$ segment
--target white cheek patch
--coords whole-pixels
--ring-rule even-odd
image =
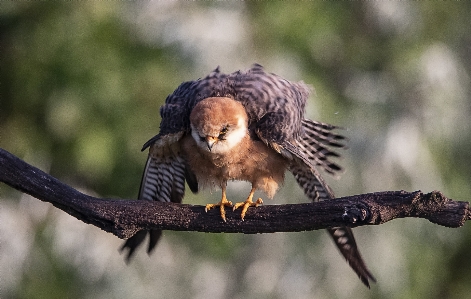
[[[198,132],[192,124],[190,124],[191,128],[191,134],[193,138],[196,142],[199,147],[203,149],[208,150],[206,142],[202,139]]]
[[[245,136],[248,134],[246,125],[244,119],[240,118],[237,125],[233,130],[231,130],[227,133],[224,140],[218,140],[213,146],[210,152],[217,154],[222,154],[230,150],[239,144]],[[193,138],[196,142],[198,146],[206,151],[209,151],[208,147],[206,143],[199,134],[193,125],[191,125],[191,134]]]

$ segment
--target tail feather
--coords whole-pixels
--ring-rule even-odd
[[[146,235],[147,235],[148,231],[142,230],[140,231],[139,231],[130,238],[125,241],[119,250],[121,253],[127,249],[128,251],[126,254],[125,259],[126,263],[129,263],[132,258],[134,254],[136,249],[140,246],[145,239]]]
[[[290,166],[290,170],[308,198],[314,202],[331,199],[335,198],[334,193],[314,167],[306,163],[306,159],[314,165],[317,166],[334,175],[341,171],[341,167],[335,163],[329,160],[329,157],[340,157],[337,153],[332,152],[328,147],[331,146],[340,148],[345,147],[344,143],[345,139],[342,135],[331,132],[338,127],[304,119],[303,124],[304,135],[297,142],[299,149],[303,156],[298,159],[294,159]],[[335,227],[327,230],[333,239],[340,252],[346,259],[349,264],[366,286],[370,287],[370,281],[377,282],[368,269],[359,251],[351,228],[347,227]]]
[[[364,262],[362,257],[357,247],[355,239],[351,228],[347,227],[334,227],[327,230],[333,239],[339,250],[346,260],[350,266],[357,274],[362,282],[370,289],[370,281],[376,282],[376,280],[369,270]]]

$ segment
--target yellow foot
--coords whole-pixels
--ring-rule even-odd
[[[233,206],[231,201],[227,201],[227,199],[224,199],[219,202],[220,203],[214,204],[207,204],[205,208],[205,210],[206,212],[211,209],[218,206],[220,207],[220,215],[224,222],[226,222],[225,210],[225,206],[230,207],[232,207]]]
[[[252,206],[257,207],[262,204],[263,204],[263,200],[260,198],[259,197],[255,203],[251,199],[248,199],[244,202],[237,203],[234,205],[233,210],[235,210],[239,208],[240,207],[244,207],[242,208],[241,217],[243,221],[248,208]]]

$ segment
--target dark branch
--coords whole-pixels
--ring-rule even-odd
[[[421,192],[390,191],[344,197],[335,200],[303,204],[273,205],[250,208],[243,222],[240,218],[240,211],[233,212],[228,208],[226,216],[228,222],[222,222],[217,208],[206,213],[203,206],[196,206],[185,204],[165,203],[144,201],[95,198],[84,194],[25,162],[0,148],[0,181],[12,187],[39,199],[51,203],[55,206],[82,221],[96,226],[121,238],[129,238],[138,231],[144,229],[154,229],[190,231],[239,233],[263,233],[305,231],[340,226],[378,225],[397,218],[412,217],[424,218],[439,225],[450,227],[461,227],[470,217],[469,203],[449,200],[439,190],[425,194]]]

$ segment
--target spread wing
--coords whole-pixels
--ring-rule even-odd
[[[333,193],[316,170],[316,166],[334,174],[341,169],[338,165],[329,161],[329,157],[339,155],[329,150],[329,146],[342,147],[343,136],[330,133],[334,126],[303,119],[304,111],[310,88],[302,82],[294,83],[264,71],[262,66],[256,64],[246,72],[239,71],[229,74],[221,73],[218,68],[204,78],[182,83],[173,93],[169,95],[160,110],[161,120],[160,133],[144,144],[143,150],[150,146],[151,148],[141,184],[139,199],[180,202],[184,195],[185,179],[193,192],[197,192],[198,186],[195,176],[189,171],[175,146],[183,135],[190,132],[189,116],[194,106],[200,101],[208,97],[231,97],[244,105],[249,118],[249,131],[291,161],[290,169],[308,197],[314,201],[334,198]],[[366,267],[357,248],[350,228],[342,227],[328,230],[341,252],[366,285],[374,279]],[[128,260],[147,235],[147,231],[140,231],[123,245],[122,249],[129,249]],[[150,231],[151,240],[148,249],[149,253],[155,246],[162,231]]]
[[[232,98],[243,103],[249,118],[249,127],[255,128],[263,140],[269,140],[272,146],[279,144],[287,146],[283,141],[299,135],[301,131],[301,122],[309,89],[304,83],[292,83],[276,75],[265,72],[262,66],[256,64],[250,70],[243,72],[239,71],[229,74],[224,74],[217,68],[204,78],[193,81],[184,82],[171,94],[167,97],[165,103],[160,110],[161,121],[159,134],[152,138],[144,144],[143,150],[150,146],[149,155],[143,175],[138,199],[145,200],[154,200],[166,202],[181,202],[184,195],[186,181],[193,192],[198,191],[198,184],[195,177],[186,165],[179,153],[178,142],[186,134],[190,132],[190,122],[189,117],[194,106],[200,101],[206,98],[220,96]],[[126,241],[121,250],[128,249],[127,260],[131,258],[135,250],[144,240],[147,233],[151,236],[148,252],[152,251],[161,235],[161,231],[141,231]]]

